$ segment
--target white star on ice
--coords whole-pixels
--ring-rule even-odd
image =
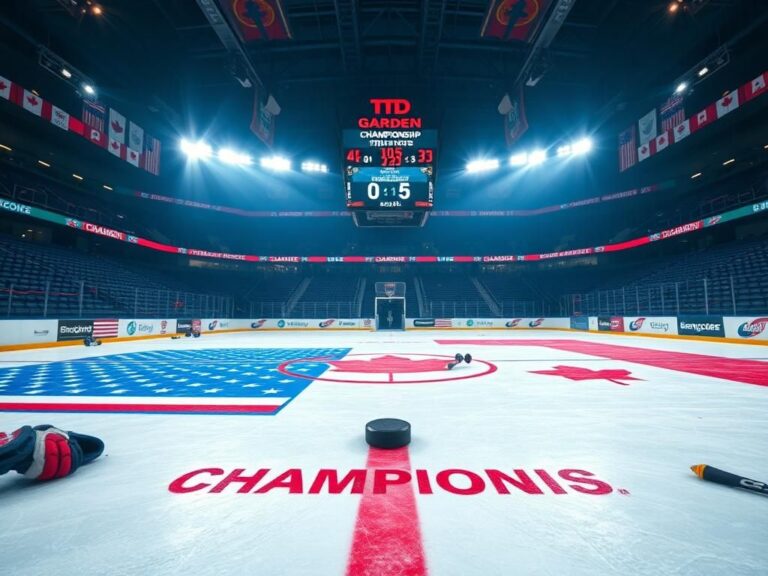
[[[243,372],[242,375],[248,376],[252,376],[256,374],[255,372]]]
[[[230,380],[226,380],[225,383],[236,383],[240,381],[237,379],[228,379]]]
[[[153,390],[153,392],[158,393],[164,393],[172,391],[172,389],[168,388],[160,388]]]
[[[200,387],[204,385],[205,384],[199,383],[191,383],[186,385],[189,387]]]
[[[261,385],[252,383],[250,384],[246,384],[241,387],[245,388],[253,388],[258,387]]]
[[[30,390],[23,393],[26,394],[30,394],[28,395],[35,394],[40,394],[45,392],[45,390],[41,390],[37,389],[35,390]]]
[[[117,383],[114,383],[110,384],[106,384],[100,387],[103,388],[117,388],[119,385]]]
[[[290,383],[293,381],[289,379],[283,379],[278,381],[280,382],[279,383]]]
[[[186,378],[181,378],[176,381],[178,382],[186,382],[190,379]]]
[[[114,390],[110,392],[113,394],[121,394],[126,393],[129,391],[124,389],[120,389],[118,390]]]
[[[224,389],[216,388],[210,388],[212,389],[207,389],[202,392],[206,393],[217,393],[223,390]]]
[[[142,384],[141,387],[145,387],[152,388],[158,385],[155,383],[148,383],[146,384]]]
[[[213,379],[220,380],[224,378],[224,376],[212,376],[211,379]]]
[[[275,378],[272,376],[267,375],[259,377],[261,379],[271,379]]]
[[[79,389],[73,389],[65,391],[67,393],[74,394],[78,394],[84,391],[85,390]]]
[[[27,388],[39,388],[43,386],[43,384],[39,383],[28,384]]]
[[[304,368],[300,368],[298,369],[297,370],[297,371],[306,372],[310,371],[309,370]]]
[[[273,388],[265,390],[261,391],[265,394],[276,394],[281,391]]]

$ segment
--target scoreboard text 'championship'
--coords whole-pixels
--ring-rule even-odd
[[[433,207],[437,135],[437,130],[426,130],[422,128],[422,117],[411,116],[411,103],[404,99],[374,99],[370,100],[372,116],[358,118],[356,129],[343,131],[343,171],[347,207],[352,210],[357,226],[421,226],[426,220],[428,212]]]

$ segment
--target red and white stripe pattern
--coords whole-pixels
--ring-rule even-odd
[[[447,319],[437,318],[439,319],[435,319],[435,327],[444,328],[448,328],[452,327],[452,321],[451,319]]]
[[[160,169],[160,159],[161,143],[155,138],[145,134],[142,128],[130,122],[134,144],[138,146],[143,142],[142,148],[130,149],[126,143],[127,119],[117,111],[109,110],[100,102],[88,100],[83,101],[82,121],[56,106],[3,76],[0,76],[0,99],[7,100],[61,129],[78,134],[98,146],[108,151],[116,157],[158,176]],[[110,122],[107,127],[107,116]]]
[[[94,320],[93,336],[96,338],[110,338],[118,336],[118,325],[119,323],[117,319],[101,319],[99,320]]]
[[[643,161],[705,127],[717,121],[726,115],[738,109],[744,104],[768,91],[768,72],[765,72],[736,89],[728,92],[721,98],[705,107],[687,119],[680,119],[671,131],[666,129],[663,140],[659,140],[662,136],[655,138],[638,148],[638,160]],[[678,120],[678,115],[673,117]]]

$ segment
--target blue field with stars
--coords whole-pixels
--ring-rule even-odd
[[[225,348],[197,350],[163,350],[109,355],[97,357],[27,365],[0,369],[0,410],[26,411],[119,412],[229,413],[276,414],[312,383],[312,377],[318,377],[329,368],[322,360],[339,360],[349,352],[350,348],[267,348],[263,349]],[[291,371],[304,373],[308,378],[299,378],[280,373],[277,367],[286,362],[291,362]],[[244,407],[255,407],[250,411]]]

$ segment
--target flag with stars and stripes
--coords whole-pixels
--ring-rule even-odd
[[[340,360],[350,351],[346,348],[257,349],[249,348],[181,350],[164,350],[130,353],[0,368],[0,411],[67,412],[125,412],[204,414],[251,414],[274,415],[298,395],[330,366],[323,360]]]

